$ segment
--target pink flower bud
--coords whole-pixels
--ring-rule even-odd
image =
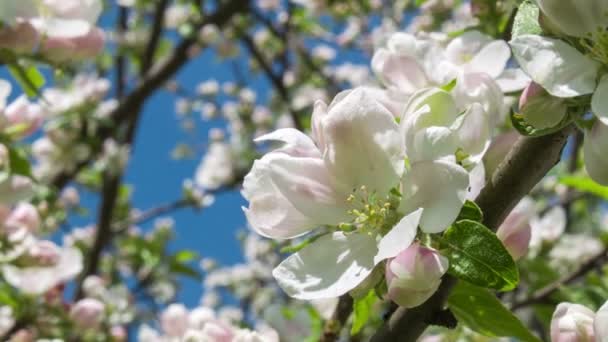
[[[70,315],[76,325],[81,328],[88,329],[92,329],[98,327],[103,319],[105,309],[105,305],[100,301],[96,299],[90,298],[86,298],[79,301],[71,308]]]
[[[538,129],[550,128],[558,125],[567,114],[567,107],[563,99],[551,96],[538,83],[531,82],[523,91],[519,101],[519,107],[520,113],[524,118],[527,123]]]
[[[61,251],[57,245],[51,241],[45,240],[41,240],[34,243],[29,249],[28,254],[33,260],[37,266],[52,266],[57,264],[59,260]]]
[[[22,227],[33,233],[38,231],[40,226],[40,218],[37,209],[32,204],[25,202],[21,202],[16,206],[5,221],[5,225],[11,227],[20,228]]]
[[[126,329],[122,326],[112,326],[110,332],[110,334],[112,338],[112,340],[118,342],[127,341],[127,334]]]
[[[43,118],[41,106],[29,102],[26,96],[20,96],[7,107],[5,111],[5,115],[8,121],[10,127],[20,126],[18,137],[24,137],[28,136],[38,129],[42,123]]]
[[[425,302],[437,289],[441,282],[441,278],[448,269],[448,260],[436,251],[422,246],[418,243],[414,243],[395,257],[387,262],[386,271],[386,279],[388,287],[388,297],[401,306],[409,308],[415,307]]]
[[[553,314],[550,329],[552,342],[591,342],[595,341],[595,335],[593,325],[594,323],[595,313],[586,307],[578,304],[564,303],[560,303]]]
[[[163,311],[160,317],[160,322],[163,332],[168,335],[172,337],[180,337],[184,335],[188,328],[188,311],[184,305],[180,304],[171,304]]]
[[[59,62],[70,61],[76,61],[95,57],[102,52],[104,46],[105,40],[104,32],[98,28],[91,28],[88,33],[82,36],[72,37],[47,37],[41,44],[40,49],[41,53],[51,60]]]
[[[527,254],[528,249],[531,237],[531,231],[530,220],[535,214],[534,203],[531,199],[524,198],[511,212],[497,231],[497,236],[514,259],[516,260]]]

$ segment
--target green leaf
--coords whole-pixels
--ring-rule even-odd
[[[353,310],[353,321],[351,329],[351,335],[355,335],[358,334],[368,321],[370,317],[370,313],[374,304],[378,298],[376,295],[374,290],[370,290],[366,296],[358,299],[354,299]]]
[[[451,92],[456,85],[457,83],[457,79],[455,78],[449,82],[441,86],[440,89],[441,89],[447,92]]]
[[[174,260],[179,263],[186,263],[190,262],[198,257],[198,253],[194,251],[188,250],[183,250],[178,252],[173,256]]]
[[[512,337],[517,338],[522,341],[539,342],[540,340],[531,333],[516,316],[503,306],[501,302],[488,290],[460,281],[452,291],[448,299],[448,306],[460,323],[465,325],[472,330],[480,334],[491,337]]]
[[[9,156],[10,170],[11,174],[16,174],[25,176],[30,177],[32,176],[30,163],[24,150],[15,148],[11,148],[9,151]]]
[[[534,34],[538,35],[542,34],[542,29],[539,23],[539,8],[533,3],[529,1],[524,1],[519,7],[513,24],[512,35],[513,38],[526,34]]]
[[[555,126],[550,128],[538,129],[527,123],[525,119],[521,113],[512,112],[510,116],[511,122],[514,128],[521,134],[525,136],[538,137],[550,134],[557,132],[561,130],[572,122],[572,118],[567,114],[562,121]]]
[[[515,288],[519,280],[519,274],[516,264],[497,236],[481,223],[469,220],[462,220],[457,222],[445,232],[441,241],[445,249],[441,253],[448,257],[450,263],[448,272],[454,276],[480,286],[506,291]]]
[[[589,193],[595,195],[604,199],[608,200],[608,187],[600,185],[594,181],[589,177],[585,176],[564,176],[559,178],[559,183],[585,193]]]
[[[478,205],[474,202],[467,200],[462,207],[460,212],[456,221],[465,220],[470,220],[479,222],[483,222],[483,214],[481,210]]]
[[[19,84],[22,89],[28,97],[33,98],[38,95],[39,91],[45,83],[45,78],[35,66],[24,67],[18,64],[12,64],[8,66],[8,68],[10,73],[13,77]]]
[[[195,269],[194,268],[184,264],[172,262],[170,266],[170,270],[171,272],[186,276],[197,280],[201,278],[199,272]]]

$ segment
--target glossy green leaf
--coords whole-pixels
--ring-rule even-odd
[[[8,66],[8,68],[10,73],[17,82],[28,97],[33,98],[38,95],[39,91],[44,85],[46,81],[44,77],[36,67],[32,66],[24,67],[18,64],[12,64]]]
[[[31,168],[30,163],[24,150],[16,148],[9,149],[10,170],[11,174],[16,174],[31,177],[32,173],[31,172]]]
[[[457,221],[464,220],[470,220],[479,222],[483,222],[483,214],[481,210],[478,205],[474,202],[467,200],[461,209]]]
[[[495,295],[486,289],[472,285],[461,280],[452,291],[448,299],[448,306],[461,324],[465,325],[472,330],[480,334],[491,337],[512,337],[527,342],[539,342],[540,340],[532,334],[516,316],[506,308],[502,304]]]
[[[485,226],[478,222],[470,220],[461,220],[452,225],[444,234],[441,240],[443,246],[442,254],[448,257],[450,264],[448,272],[454,276],[480,286],[505,291],[515,288],[519,280],[519,274],[516,264],[497,236]]]
[[[542,29],[539,23],[539,8],[535,4],[530,1],[525,1],[519,6],[517,14],[514,20],[512,32],[512,38],[526,34],[535,34],[537,35],[542,34]]]
[[[374,290],[370,290],[367,295],[361,298],[355,298],[353,306],[353,321],[351,329],[351,335],[357,335],[369,320],[371,311],[374,304],[378,298],[376,295]]]

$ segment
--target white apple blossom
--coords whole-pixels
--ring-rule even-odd
[[[83,258],[81,253],[77,248],[67,247],[60,250],[57,260],[52,265],[19,267],[11,264],[6,264],[2,266],[2,274],[7,282],[25,293],[39,295],[60,284],[72,279],[82,271],[83,263]]]
[[[22,1],[2,1],[0,4],[0,21],[13,25],[21,21],[28,21],[40,32],[50,37],[56,37],[71,38],[87,34],[92,28],[102,11],[102,1],[98,0],[26,0]]]
[[[560,303],[553,314],[551,322],[551,340],[554,342],[568,342],[572,341],[587,342],[595,342],[594,324],[595,313],[586,307],[578,304],[566,303]]]
[[[463,168],[448,160],[436,160],[435,155],[413,154],[411,168],[404,173],[404,139],[391,113],[373,97],[366,87],[340,93],[329,106],[320,101],[316,103],[312,121],[312,139],[294,129],[282,129],[259,138],[258,142],[281,141],[284,145],[256,161],[251,171],[245,178],[243,194],[249,202],[249,208],[244,209],[250,224],[259,234],[276,239],[295,238],[321,225],[338,226],[345,224],[355,228],[352,232],[338,231],[323,235],[308,246],[284,260],[273,272],[281,287],[291,296],[302,299],[337,297],[353,289],[363,281],[382,260],[392,257],[413,241],[419,222],[425,232],[438,232],[444,230],[456,217],[464,201],[468,184],[468,174]],[[388,192],[399,185],[401,180],[404,196],[400,209],[406,217],[389,219],[390,211],[396,211],[398,206]],[[432,182],[436,186],[445,187],[439,196],[425,194],[417,189],[427,189]],[[377,210],[375,214],[371,212],[361,221],[358,210]]]

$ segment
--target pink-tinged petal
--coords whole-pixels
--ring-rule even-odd
[[[485,45],[473,58],[469,63],[467,70],[474,72],[482,72],[487,74],[493,78],[498,78],[505,70],[507,63],[511,56],[510,48],[506,42],[501,40],[495,40]]]
[[[533,35],[523,35],[515,38],[510,42],[514,55],[523,71],[531,77],[533,81],[541,85],[551,94],[558,97],[568,98],[592,93],[596,86],[596,79],[600,64],[581,53],[570,45],[560,40]]]
[[[393,187],[397,185],[404,166],[403,160],[402,139],[393,115],[370,94],[364,89],[358,88],[333,101],[327,114],[322,121],[325,144],[324,159],[327,166],[341,186],[342,191],[349,193],[364,185],[371,192],[376,191],[381,197]]]
[[[402,200],[400,206],[400,210],[407,213],[420,208],[424,209],[420,223],[421,229],[427,233],[438,233],[444,231],[457,217],[465,201],[469,184],[469,176],[465,169],[457,164],[446,161],[426,161],[412,164],[412,168],[405,173],[402,182]]]
[[[604,75],[601,79],[595,92],[592,98],[591,106],[593,112],[604,125],[608,125],[608,75]]]
[[[415,243],[399,253],[395,258],[388,261],[385,272],[388,289],[388,297],[401,306],[409,308],[418,306],[426,301],[437,289],[441,282],[441,278],[447,270],[449,265],[448,260],[436,251],[432,249],[421,246],[419,243]]]
[[[321,159],[313,158],[295,158],[282,153],[271,153],[255,162],[249,174],[245,177],[243,185],[243,195],[249,202],[249,208],[245,210],[246,216],[253,229],[262,235],[273,238],[292,238],[303,234],[320,225],[327,224],[334,225],[347,220],[347,194],[336,193],[333,181]]]
[[[429,85],[429,82],[423,68],[414,57],[410,56],[394,54],[385,49],[381,49],[375,53],[372,62],[372,67],[376,74],[381,78],[385,85],[406,94],[410,94]]]
[[[341,232],[335,232],[321,237],[300,251],[287,258],[273,270],[273,275],[281,287],[289,296],[299,299],[307,300],[338,297],[352,290],[364,280],[372,271],[375,265],[374,257],[377,252],[376,240],[372,235],[355,233],[347,235]]]
[[[280,142],[284,145],[272,152],[281,152],[296,157],[305,157],[320,158],[321,154],[319,150],[312,140],[305,134],[293,128],[282,128],[254,139],[256,143],[273,142]]]

